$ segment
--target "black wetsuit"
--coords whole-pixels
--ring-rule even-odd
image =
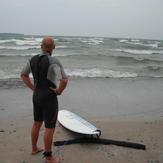
[[[46,129],[47,128],[54,128],[56,123],[58,111],[58,102],[56,94],[48,88],[51,87],[56,88],[55,84],[49,80],[48,81],[47,76],[48,70],[50,65],[49,60],[47,55],[35,55],[30,61],[30,65],[34,80],[34,84],[35,88],[33,96],[34,115],[34,120],[37,121],[44,121]]]

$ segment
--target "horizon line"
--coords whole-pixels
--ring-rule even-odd
[[[64,35],[54,34],[27,34],[23,33],[11,32],[0,32],[0,35],[4,34],[13,35],[17,35],[32,36],[49,36],[56,37],[54,36],[61,37],[94,37],[101,38],[99,37],[106,38],[121,39],[132,39],[147,40],[155,40],[153,41],[157,40],[156,41],[158,40],[163,41],[163,39],[146,38],[136,37],[126,37],[128,36],[124,37],[112,36],[99,36],[91,35],[93,36],[89,35],[68,35],[64,34],[66,35],[62,34]]]

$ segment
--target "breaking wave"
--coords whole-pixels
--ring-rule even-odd
[[[158,47],[161,42],[157,41],[146,41],[135,39],[129,40],[125,39],[121,39],[120,41],[119,39],[119,42],[132,45],[141,46],[147,47],[158,48]]]
[[[130,78],[137,77],[137,74],[135,73],[124,72],[116,71],[105,69],[92,68],[90,69],[65,69],[66,72],[69,77],[73,77],[88,78]],[[13,72],[12,74],[1,70],[0,73],[0,79],[6,79],[15,78],[19,78],[19,73],[17,73],[21,70],[16,70],[14,74]]]
[[[0,49],[3,50],[27,50],[36,49],[40,49],[40,46],[0,46]]]
[[[80,38],[80,40],[82,43],[86,43],[90,45],[98,45],[104,42],[103,40],[105,39],[101,38],[87,38],[89,39]]]
[[[34,46],[29,46],[25,45],[27,46],[0,46],[0,50],[26,50],[39,49],[41,48],[40,45]],[[60,45],[56,46],[56,49],[64,49],[68,47],[68,46],[61,45],[59,46]]]
[[[74,77],[89,78],[126,78],[137,77],[137,74],[135,73],[124,72],[116,71],[105,69],[92,68],[90,69],[76,69],[72,70],[68,69],[66,71],[69,76]]]
[[[150,54],[148,55],[153,54],[163,54],[163,50],[144,50],[130,49],[112,49],[112,51],[122,52],[132,54],[138,54],[142,55],[141,54],[143,55],[148,54],[146,55]]]

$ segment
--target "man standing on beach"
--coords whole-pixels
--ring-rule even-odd
[[[33,155],[38,153],[39,152],[43,151],[43,149],[42,149],[37,146],[38,136],[39,138],[39,132],[43,122],[44,122],[45,126],[44,141],[44,151],[43,156],[44,154],[46,163],[56,163],[60,160],[52,156],[52,145],[54,132],[57,119],[58,111],[58,104],[57,95],[61,95],[62,91],[63,92],[67,85],[68,79],[65,73],[62,65],[58,59],[51,56],[53,51],[55,48],[54,40],[50,37],[45,37],[43,40],[41,45],[42,53],[35,56],[31,58],[23,69],[21,73],[21,78],[26,85],[33,91],[33,103],[34,121],[33,126],[31,131],[32,151]],[[34,79],[34,85],[33,83],[29,77],[29,75],[31,71]],[[57,87],[57,84],[57,80],[59,80],[59,83]]]

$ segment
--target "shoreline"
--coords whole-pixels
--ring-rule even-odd
[[[162,108],[163,104],[163,89],[162,85],[163,79],[155,80],[136,80],[130,79],[126,80],[100,79],[86,79],[82,80],[78,79],[71,79],[69,85],[61,97],[59,97],[59,109],[66,109],[76,113],[93,124],[102,131],[101,138],[135,142],[145,144],[147,148],[145,151],[111,145],[102,145],[80,144],[57,147],[53,147],[53,154],[62,159],[62,163],[81,163],[85,162],[96,163],[100,162],[103,163],[113,162],[130,163],[163,163],[163,112]],[[42,155],[41,153],[35,156],[31,156],[30,132],[33,121],[32,102],[32,92],[28,89],[24,87],[11,87],[7,88],[1,88],[0,99],[0,155],[1,159],[0,163],[38,163],[42,162]],[[75,138],[76,135],[66,130],[57,122],[54,141],[66,140]],[[44,127],[42,127],[40,132],[39,145],[43,147],[43,139]]]
[[[107,121],[115,121],[119,120],[124,121],[128,120],[132,121],[159,120],[163,119],[163,112],[162,107],[163,103],[162,98],[163,100],[163,79],[143,79],[145,78],[138,79],[134,79],[130,78],[126,79],[108,79],[110,78],[103,79],[99,78],[95,79],[94,78],[82,79],[79,78],[75,79],[70,79],[69,84],[62,96],[58,96],[59,104],[59,109],[66,109],[81,115],[86,118],[88,115],[99,120],[103,119]],[[25,87],[21,80],[15,80],[13,81],[0,81],[0,88],[1,92],[0,97],[0,108],[4,113],[4,115],[13,115],[16,109],[18,111],[32,110],[32,91]],[[18,106],[12,109],[12,105],[15,106],[15,104]],[[4,119],[3,118],[0,113],[0,118]]]

